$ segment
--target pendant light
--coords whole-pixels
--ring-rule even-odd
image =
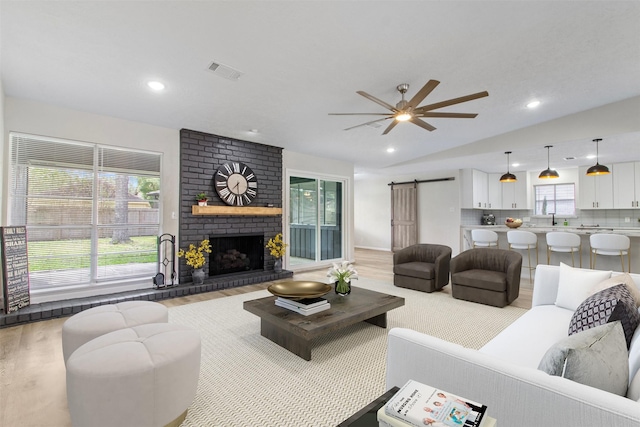
[[[591,176],[593,176],[609,174],[610,172],[607,166],[606,166],[599,164],[599,159],[598,146],[599,142],[603,139],[595,139],[592,141],[596,142],[596,164],[588,169],[586,175]]]
[[[549,162],[549,149],[554,146],[550,145],[548,145],[544,147],[547,148],[548,154],[548,162],[547,169],[543,171],[539,174],[539,178],[542,179],[552,179],[559,178],[559,173],[555,170],[550,169]]]
[[[507,173],[503,174],[500,178],[500,182],[516,182],[517,180],[516,176],[515,175],[510,173],[509,168],[509,156],[512,152],[510,151],[504,152],[507,156]]]

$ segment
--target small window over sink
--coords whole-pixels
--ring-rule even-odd
[[[566,183],[563,184],[534,185],[535,197],[535,215],[550,215],[554,212],[556,216],[574,216],[576,211],[575,194],[575,183]]]

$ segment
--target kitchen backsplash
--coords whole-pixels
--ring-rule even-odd
[[[625,228],[640,227],[640,209],[605,209],[601,210],[585,210],[577,212],[577,217],[573,218],[567,218],[568,226],[593,225],[620,228]],[[551,218],[533,218],[531,210],[495,210],[461,209],[461,225],[481,225],[482,215],[491,213],[495,216],[497,225],[504,224],[507,217],[524,219],[526,216],[531,218],[530,223],[540,226],[551,226]],[[561,217],[556,217],[556,222],[561,226],[564,222],[565,218]],[[625,222],[625,218],[629,218],[629,222]]]

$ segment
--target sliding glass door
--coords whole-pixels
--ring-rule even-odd
[[[304,265],[309,265],[323,261],[341,259],[343,255],[344,230],[343,223],[343,193],[344,183],[340,181],[328,180],[297,176],[289,176],[289,263],[292,267]]]

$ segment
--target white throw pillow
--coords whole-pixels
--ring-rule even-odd
[[[622,284],[626,285],[634,299],[636,307],[640,307],[640,290],[629,273],[623,273],[621,274],[612,275],[609,279],[607,279],[595,285],[592,289],[590,294],[594,294],[607,288]]]
[[[594,286],[607,279],[611,276],[611,271],[589,270],[585,269],[573,268],[563,263],[560,263],[560,268],[558,290],[555,305],[564,308],[575,311],[584,300],[589,297]]]
[[[632,400],[634,400],[640,402],[640,372],[638,372],[634,377],[631,382],[627,391],[627,393],[626,397]]]

